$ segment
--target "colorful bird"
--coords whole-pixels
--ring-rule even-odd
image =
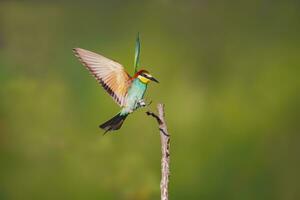
[[[106,132],[120,129],[124,121],[128,115],[137,109],[146,105],[145,101],[143,99],[147,86],[150,81],[158,82],[148,71],[144,70],[136,71],[138,65],[139,55],[139,43],[138,45],[138,51],[135,56],[135,73],[132,77],[127,73],[122,65],[117,62],[98,54],[90,51],[79,48],[74,48],[73,50],[75,54],[79,59],[87,68],[94,76],[97,80],[103,87],[122,108],[120,112],[115,116],[98,127],[102,128]]]

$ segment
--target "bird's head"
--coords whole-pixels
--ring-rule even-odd
[[[138,71],[135,75],[134,78],[137,78],[142,82],[147,84],[148,83],[151,81],[153,81],[157,83],[159,83],[159,81],[154,78],[147,70],[142,70]]]

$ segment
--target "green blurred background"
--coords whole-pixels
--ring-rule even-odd
[[[98,52],[123,64],[129,72],[133,72],[134,45],[136,34],[140,31],[142,40],[141,63],[162,83],[151,84],[146,96],[154,102],[151,106],[154,111],[157,102],[166,103],[166,117],[172,138],[171,151],[171,168],[170,199],[249,200],[300,200],[300,137],[299,132],[300,106],[300,2],[295,0],[283,1],[249,1],[174,1],[170,0],[136,1],[14,1],[0,1],[0,184],[0,200],[51,199],[92,199],[149,200],[160,198],[159,184],[160,180],[160,143],[156,122],[145,115],[145,110],[140,110],[128,118],[120,131],[104,136],[98,125],[113,116],[119,108],[73,55],[72,48],[79,47]]]

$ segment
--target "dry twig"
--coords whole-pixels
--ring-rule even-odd
[[[161,193],[161,200],[168,200],[168,188],[170,172],[170,136],[168,132],[166,123],[164,117],[165,115],[164,110],[164,106],[163,104],[159,104],[158,103],[157,108],[159,114],[157,115],[151,111],[147,111],[146,114],[153,117],[157,120],[159,126],[161,141],[161,149],[162,153],[161,166],[161,181],[160,185]]]

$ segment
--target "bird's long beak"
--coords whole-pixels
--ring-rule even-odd
[[[149,78],[149,79],[157,83],[159,83],[159,81],[153,77]]]

